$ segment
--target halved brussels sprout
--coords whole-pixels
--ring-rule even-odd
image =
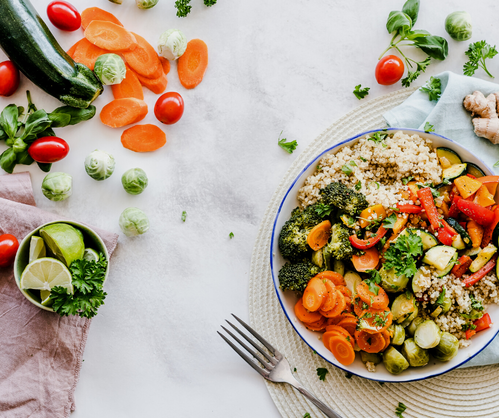
[[[102,84],[106,85],[110,85],[119,84],[125,79],[126,73],[126,68],[125,64],[123,60],[119,55],[110,53],[102,55],[96,60],[94,68],[94,72],[102,83]]]
[[[180,30],[174,29],[170,29],[161,34],[158,43],[158,51],[161,56],[169,60],[173,61],[177,59],[184,54],[187,47],[187,40],[184,34]]]
[[[409,363],[403,355],[392,346],[390,346],[383,354],[383,363],[388,372],[392,374],[396,375],[401,373],[409,367]]]
[[[120,227],[126,236],[130,237],[139,235],[147,232],[149,228],[149,221],[147,215],[141,210],[137,208],[133,207],[129,207],[123,211],[120,217],[119,222]]]
[[[54,172],[46,175],[42,183],[42,192],[44,196],[53,201],[62,201],[66,199],[72,195],[72,177],[68,174],[61,172]]]
[[[377,353],[368,353],[364,351],[360,351],[361,357],[362,362],[364,363],[371,362],[375,364],[375,365],[381,363],[382,361],[381,355]]]
[[[143,9],[149,9],[157,5],[157,4],[159,0],[136,0],[136,4],[138,8]]]
[[[447,332],[443,332],[440,338],[439,344],[434,348],[431,351],[432,356],[436,359],[440,361],[449,361],[457,355],[459,347],[459,341],[456,337],[451,334]]]
[[[113,174],[115,167],[115,161],[113,156],[107,152],[96,149],[87,156],[84,163],[87,174],[95,180],[102,181],[108,178]]]
[[[357,287],[362,281],[362,279],[358,273],[351,271],[347,271],[345,275],[344,276],[344,281],[345,279],[346,286],[350,291],[352,294],[352,299],[353,297],[354,299],[357,294]]]
[[[423,318],[419,317],[417,317],[413,319],[406,329],[407,329],[407,333],[412,336],[414,336],[416,330],[419,325],[424,321]]]
[[[148,178],[146,174],[142,169],[138,168],[134,168],[126,171],[123,175],[121,180],[124,188],[126,192],[133,195],[137,195],[142,193],[146,188],[148,184]]]
[[[386,270],[383,266],[379,271],[381,278],[381,285],[386,292],[396,293],[404,290],[407,286],[409,279],[404,275],[398,276],[394,269]]]
[[[417,316],[419,312],[419,309],[416,303],[414,312],[410,315],[401,323],[400,323],[404,328],[410,325],[412,322]]]
[[[413,314],[416,308],[416,301],[414,296],[411,292],[407,292],[400,295],[393,301],[392,305],[391,310],[393,317],[393,321],[396,321],[398,323],[402,323]]]
[[[429,355],[428,351],[419,347],[415,342],[413,338],[409,338],[404,341],[403,346],[401,352],[408,361],[412,367],[421,367],[426,365],[429,361]]]
[[[457,11],[448,15],[445,21],[445,29],[452,39],[459,41],[464,41],[470,39],[472,36],[472,28],[471,17],[468,12],[462,11]]]
[[[424,349],[429,349],[435,347],[439,344],[441,336],[440,328],[438,326],[434,321],[430,320],[426,320],[417,326],[414,336],[415,341],[418,346]]]
[[[391,343],[394,345],[400,345],[404,342],[405,338],[405,328],[398,324],[392,324],[389,328],[389,330],[392,334],[392,338]]]

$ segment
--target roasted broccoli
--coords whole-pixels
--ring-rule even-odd
[[[320,191],[322,198],[320,202],[327,205],[332,205],[343,211],[344,211],[353,216],[359,215],[361,211],[368,207],[368,203],[365,197],[362,193],[358,193],[350,189],[342,183],[336,182],[332,182]]]
[[[310,279],[319,273],[321,269],[308,260],[303,260],[296,263],[287,263],[279,270],[278,276],[281,290],[289,290],[303,292],[305,289]]]
[[[349,239],[350,233],[348,228],[344,224],[337,223],[332,226],[332,234],[329,243],[323,248],[323,253],[325,260],[329,260],[333,258],[337,260],[342,260],[349,259],[354,253],[354,249],[351,244]]]

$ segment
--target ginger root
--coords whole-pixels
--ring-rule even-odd
[[[474,126],[474,131],[476,135],[490,140],[494,144],[499,144],[499,93],[493,93],[485,97],[484,94],[479,91],[475,91],[472,95],[467,95],[464,99],[463,104],[466,110],[470,111],[473,117],[472,121]],[[477,115],[480,117],[475,117]]]

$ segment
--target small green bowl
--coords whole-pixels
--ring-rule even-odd
[[[27,235],[21,242],[15,258],[14,267],[14,275],[17,286],[21,292],[31,303],[44,310],[53,312],[53,309],[49,306],[42,305],[40,297],[34,292],[28,289],[27,290],[21,289],[20,282],[22,273],[29,263],[29,250],[31,238],[33,235],[37,235],[42,228],[48,225],[58,223],[66,223],[78,229],[82,232],[84,238],[85,248],[91,248],[95,250],[99,253],[102,252],[109,261],[109,255],[104,243],[97,233],[87,226],[76,222],[64,220],[56,220],[40,226]],[[108,264],[104,280],[106,280],[109,273],[109,262]]]

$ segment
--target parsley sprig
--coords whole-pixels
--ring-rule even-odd
[[[296,140],[292,141],[287,141],[286,138],[281,138],[282,132],[284,131],[281,131],[281,132],[278,139],[278,145],[283,149],[291,155],[298,145],[297,141]]]
[[[407,234],[400,235],[397,240],[393,242],[385,253],[385,265],[387,270],[394,268],[396,273],[398,276],[405,275],[409,278],[413,277],[417,270],[416,263],[417,259],[423,252],[422,238],[408,230]]]
[[[397,217],[395,213],[392,213],[392,214],[383,220],[383,226],[388,229],[393,229],[395,226],[396,221],[397,223]]]
[[[189,5],[189,4],[191,0],[176,0],[175,4],[176,10],[177,8],[176,16],[179,17],[185,17],[190,13],[192,6]]]
[[[407,408],[403,403],[399,402],[398,405],[398,406],[395,411],[395,415],[399,418],[403,418],[403,414]]]
[[[432,76],[425,86],[421,87],[420,90],[426,93],[428,93],[430,102],[431,101],[438,101],[441,95],[441,81],[439,78],[435,77]]]
[[[322,203],[318,203],[315,207],[315,212],[320,216],[329,216],[334,208],[333,206],[325,204],[321,202]]]
[[[428,122],[426,122],[424,127],[424,131],[427,133],[435,132],[434,127],[433,125]]]
[[[369,93],[370,88],[369,87],[361,88],[361,84],[360,84],[356,86],[353,92],[354,95],[360,100],[366,97]]]
[[[380,272],[374,269],[373,269],[365,271],[370,275],[370,278],[364,280],[367,285],[368,283],[369,289],[369,291],[373,293],[377,296],[379,292],[379,285],[381,282],[381,277]]]
[[[329,371],[325,368],[317,368],[317,375],[318,375],[320,380],[325,381],[326,376],[328,372]]]
[[[485,59],[492,59],[498,52],[495,46],[491,46],[484,40],[470,44],[469,49],[465,53],[468,57],[468,62],[464,63],[463,71],[464,75],[470,76],[474,75],[475,71],[480,67],[492,78],[495,78],[488,70],[486,66]]]

